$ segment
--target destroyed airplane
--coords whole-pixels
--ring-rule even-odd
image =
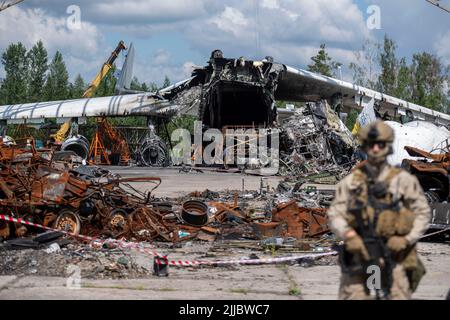
[[[237,59],[226,59],[220,50],[213,50],[207,66],[194,69],[191,77],[156,92],[131,93],[127,88],[131,82],[134,54],[134,49],[131,45],[120,77],[118,92],[129,94],[106,97],[0,106],[0,125],[4,137],[6,125],[22,123],[41,125],[49,118],[56,118],[59,123],[76,118],[80,124],[87,117],[146,116],[150,122],[153,117],[169,117],[179,114],[192,114],[201,120],[205,128],[247,127],[264,128],[275,126],[277,121],[293,114],[291,110],[276,108],[275,100],[289,101],[314,102],[326,100],[333,110],[342,111],[353,109],[361,110],[365,105],[377,103],[380,107],[380,112],[387,110],[395,117],[407,113],[413,113],[417,119],[430,121],[443,125],[450,124],[450,116],[445,114],[362,87],[343,81],[274,62],[272,57],[267,57],[261,61],[248,60],[242,57]],[[142,148],[135,153],[148,160],[141,162],[147,165],[167,165],[168,154],[163,143],[151,132],[142,139]],[[80,144],[84,147],[85,141],[80,140]]]

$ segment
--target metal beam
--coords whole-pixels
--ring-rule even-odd
[[[5,0],[1,2],[0,8],[0,12],[9,8],[24,1],[25,0],[14,0],[10,2]]]
[[[440,0],[425,0],[428,2],[436,6],[449,13],[450,13],[450,7],[447,6],[440,3]]]

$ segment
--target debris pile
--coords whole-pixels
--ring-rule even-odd
[[[401,166],[417,177],[423,189],[432,210],[432,215],[430,229],[437,229],[441,230],[448,229],[450,218],[450,207],[448,203],[450,196],[449,167],[450,169],[450,150],[448,140],[446,140],[447,146],[441,149],[441,153],[437,154],[429,152],[406,145],[405,149],[410,156],[421,158],[420,160],[404,159]]]
[[[51,276],[68,277],[77,272],[87,279],[112,279],[135,278],[150,277],[152,274],[152,267],[144,265],[138,261],[131,251],[125,251],[118,249],[108,249],[94,250],[88,246],[77,243],[71,243],[52,252],[48,249],[30,248],[23,248],[23,250],[0,250],[0,275],[20,275]]]
[[[329,231],[327,224],[326,209],[320,208],[300,208],[295,200],[292,200],[288,202],[279,204],[272,212],[272,221],[264,223],[253,222],[256,233],[266,237],[280,237],[284,238],[288,237],[292,237],[296,239],[300,239],[320,236],[321,235]]]
[[[298,108],[295,113],[283,126],[280,158],[285,170],[284,174],[306,179],[312,182],[325,183],[334,183],[347,174],[349,169],[356,163],[353,157],[353,153],[357,145],[353,137],[350,132],[336,114],[324,100],[316,103],[306,103],[305,106]]]
[[[6,146],[0,143],[0,210],[6,215],[23,219],[46,226],[76,234],[81,233],[89,235],[94,233],[108,236],[117,237],[130,233],[136,236],[143,229],[148,230],[146,240],[161,236],[168,240],[168,230],[160,226],[162,218],[159,211],[152,204],[151,192],[154,188],[147,193],[132,187],[129,182],[148,182],[155,183],[156,188],[162,180],[153,177],[121,179],[104,170],[100,170],[95,167],[80,166],[76,168],[69,163],[62,161],[55,161],[54,151],[50,150],[43,152],[36,150],[32,139],[27,139],[25,144],[19,144],[12,146]],[[4,239],[11,236],[10,224],[3,221],[0,224],[0,236]],[[15,236],[20,237],[27,233],[27,227],[20,225],[14,225]]]
[[[45,152],[36,150],[30,138],[27,145],[0,146],[0,208],[3,214],[74,234],[96,237],[124,239],[135,241],[160,241],[172,243],[194,239],[206,241],[237,239],[261,239],[269,237],[293,238],[297,240],[320,236],[327,232],[325,209],[314,207],[311,202],[306,207],[298,206],[297,201],[281,195],[281,197],[262,188],[259,192],[240,194],[234,192],[225,196],[208,190],[193,193],[183,199],[157,199],[150,194],[161,182],[161,178],[151,177],[124,178],[94,166],[75,165],[62,161],[55,161],[52,149]],[[25,236],[28,232],[35,233],[34,227],[2,221],[0,225],[0,236],[5,239]],[[153,186],[150,192],[136,186],[141,183]],[[251,199],[260,202],[260,206],[249,206]],[[290,192],[299,199],[302,191]]]

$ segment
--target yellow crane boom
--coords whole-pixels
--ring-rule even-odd
[[[126,50],[127,48],[122,40],[121,40],[106,62],[105,62],[100,70],[92,81],[87,89],[83,94],[82,98],[88,98],[92,97],[95,92],[102,81],[106,76],[111,69],[114,62],[117,58],[122,50]],[[55,140],[55,141],[59,143],[63,142],[66,136],[70,129],[70,121],[65,122],[55,134],[51,135]]]
[[[92,97],[98,87],[103,79],[108,73],[111,69],[114,62],[122,50],[126,50],[127,49],[123,41],[120,41],[117,46],[115,50],[113,51],[108,59],[103,65],[101,69],[82,96],[83,98],[87,98]]]

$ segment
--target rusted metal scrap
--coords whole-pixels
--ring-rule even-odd
[[[132,237],[144,240],[152,240],[158,238],[168,241],[173,241],[173,227],[164,220],[159,206],[153,206],[152,190],[145,192],[132,187],[129,183],[136,182],[153,182],[156,188],[161,182],[161,178],[151,177],[143,177],[122,179],[113,175],[101,174],[98,178],[80,173],[85,171],[72,168],[53,160],[55,155],[51,149],[45,152],[37,151],[31,138],[18,145],[8,146],[0,143],[0,208],[3,213],[15,217],[25,218],[37,223],[78,234],[83,229],[85,234],[96,235],[103,234],[115,237]],[[7,238],[11,235],[9,223],[1,223],[0,228],[0,236]],[[24,226],[15,226],[16,236],[23,236],[27,231]]]
[[[89,166],[74,167],[55,155],[53,150],[37,150],[32,139],[26,139],[22,144],[9,146],[0,143],[0,209],[4,214],[25,219],[43,225],[77,234],[129,239],[135,241],[159,241],[176,242],[192,239],[214,241],[218,235],[225,239],[240,238],[254,239],[262,237],[279,235],[298,238],[313,237],[328,231],[326,226],[325,209],[311,209],[301,208],[293,201],[280,205],[273,210],[271,222],[252,222],[251,214],[238,204],[238,194],[234,193],[234,202],[208,201],[193,197],[177,206],[177,203],[164,202],[152,196],[152,191],[162,182],[159,177],[122,178],[105,170]],[[23,236],[30,231],[24,226],[0,222],[0,237],[7,238],[14,233],[17,238]],[[144,191],[136,187],[136,183],[153,183],[153,189]],[[217,199],[214,193],[208,193],[208,198]]]
[[[298,206],[296,200],[292,200],[288,202],[280,204],[272,211],[272,222],[285,223],[288,229],[284,231],[284,236],[288,236],[300,239],[319,236],[329,231],[327,224],[326,208],[302,208]]]
[[[423,158],[419,160],[404,159],[401,166],[417,177],[424,191],[431,208],[432,215],[430,222],[429,229],[447,229],[450,225],[450,205],[447,203],[450,198],[450,184],[449,179],[450,157],[450,148],[447,142],[447,147],[441,150],[440,154],[433,154],[417,148],[406,146],[405,149],[411,157]]]
[[[450,194],[449,182],[448,178],[450,163],[450,151],[444,150],[444,153],[438,154],[432,154],[414,147],[406,146],[405,149],[410,156],[423,158],[425,160],[418,160],[404,159],[401,166],[411,173],[416,175],[430,201],[430,202],[439,201],[445,201],[449,198]]]

